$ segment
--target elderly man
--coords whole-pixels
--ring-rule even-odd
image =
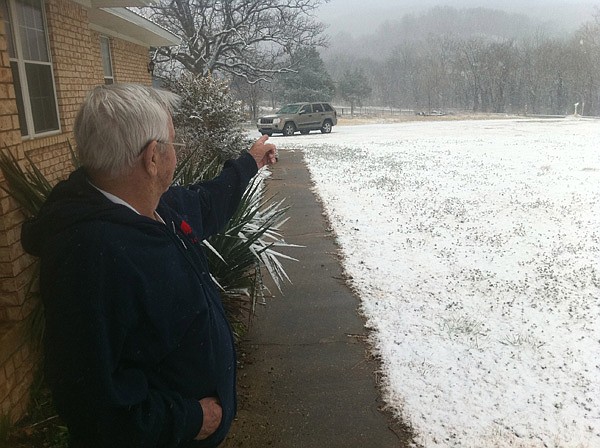
[[[221,229],[233,214],[249,181],[262,166],[275,162],[275,146],[261,138],[240,158],[226,163],[221,174],[211,181],[185,188],[171,186],[176,163],[175,134],[170,114],[177,102],[176,95],[144,86],[120,84],[96,87],[89,93],[76,118],[74,131],[82,167],[56,186],[36,218],[23,224],[22,243],[28,253],[41,257],[40,288],[46,314],[45,371],[58,411],[69,427],[72,447],[216,447],[225,437],[236,412],[236,363],[232,334],[200,242]]]

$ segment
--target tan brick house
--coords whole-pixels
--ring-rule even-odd
[[[50,179],[55,181],[66,176],[71,168],[69,143],[72,139],[72,127],[78,107],[87,91],[95,85],[116,82],[152,83],[149,71],[149,47],[177,45],[178,39],[172,34],[125,8],[129,6],[147,7],[146,0],[0,0],[0,147],[9,149],[22,161],[27,153]],[[29,400],[29,388],[32,382],[37,356],[29,345],[25,321],[32,307],[26,297],[26,289],[31,275],[33,259],[22,251],[19,240],[21,224],[24,217],[13,199],[0,190],[0,418],[8,416],[13,423],[23,415]]]

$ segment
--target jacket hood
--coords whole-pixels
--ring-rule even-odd
[[[23,225],[21,231],[21,244],[26,252],[35,256],[40,256],[46,242],[56,235],[81,222],[95,220],[103,220],[125,222],[139,221],[140,217],[127,208],[113,203],[90,184],[84,170],[80,168],[72,173],[67,180],[59,182],[54,188],[36,216],[27,220]]]

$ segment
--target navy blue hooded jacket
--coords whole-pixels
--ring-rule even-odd
[[[55,187],[37,217],[25,223],[22,229],[22,244],[26,251],[41,258],[40,287],[46,318],[45,351],[45,371],[58,411],[69,427],[73,447],[214,447],[224,439],[236,412],[235,374],[236,364],[232,335],[216,287],[209,274],[206,258],[200,245],[202,240],[222,229],[236,209],[245,188],[257,169],[254,159],[246,154],[234,161],[227,162],[221,174],[211,181],[187,188],[172,187],[161,198],[157,211],[167,225],[137,214],[127,207],[113,203],[89,183],[83,170],[79,169]],[[202,410],[198,400],[209,396],[219,397],[223,410],[223,420],[216,433],[203,442],[193,441],[202,426]]]

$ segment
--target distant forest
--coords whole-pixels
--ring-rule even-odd
[[[465,110],[479,112],[550,114],[567,114],[600,115],[600,16],[590,17],[590,21],[571,33],[559,32],[546,23],[521,15],[483,8],[459,9],[448,7],[437,7],[422,15],[408,15],[398,20],[389,20],[371,33],[362,30],[359,38],[344,33],[330,38],[330,47],[321,53],[326,67],[333,81],[339,81],[346,71],[359,69],[364,73],[371,87],[371,96],[362,101],[366,104],[398,108],[406,108],[425,112],[435,110]]]

